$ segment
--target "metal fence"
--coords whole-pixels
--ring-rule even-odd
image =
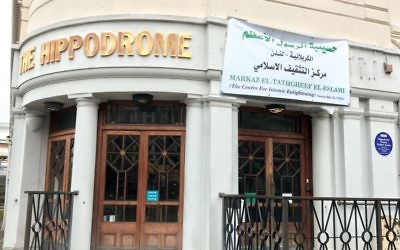
[[[322,198],[312,197],[284,197],[233,195],[220,194],[223,199],[223,220],[224,250],[283,249],[374,249],[383,250],[400,249],[400,199],[337,198],[327,197]]]
[[[28,202],[25,235],[24,249],[41,250],[57,250],[61,249],[65,250],[69,249],[70,232],[72,221],[73,196],[78,194],[78,192],[47,192],[27,191],[28,197]]]

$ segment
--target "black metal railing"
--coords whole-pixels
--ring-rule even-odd
[[[337,198],[297,197],[283,197],[236,195],[221,194],[223,201],[223,220],[224,249],[228,250],[283,249],[372,249],[384,250],[400,249],[400,199]]]
[[[61,249],[65,250],[69,249],[70,243],[70,232],[72,221],[73,200],[73,196],[78,194],[78,192],[51,192],[29,191],[25,191],[28,195],[28,201],[26,222],[25,235],[24,249],[41,250],[56,250]]]

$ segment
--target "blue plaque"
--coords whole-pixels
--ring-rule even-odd
[[[375,138],[375,147],[377,151],[380,155],[385,156],[389,155],[391,152],[393,147],[393,143],[391,138],[389,134],[384,132],[381,132],[377,134]]]
[[[146,201],[149,202],[158,202],[159,200],[159,194],[158,190],[147,190],[146,193]]]

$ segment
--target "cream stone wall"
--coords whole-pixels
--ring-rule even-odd
[[[87,17],[110,15],[137,14],[153,14],[198,17],[216,17],[220,18],[235,17],[246,20],[262,25],[308,35],[349,39],[350,42],[366,44],[388,48],[400,48],[400,1],[396,0],[307,0],[303,1],[291,0],[191,0],[184,1],[176,0],[131,1],[127,0],[112,1],[104,0],[89,0],[85,1],[69,0],[22,0],[21,25],[21,36],[24,37],[31,32],[57,22]]]
[[[225,18],[229,16],[239,17],[261,25],[290,31],[307,35],[348,39],[350,41],[361,43],[366,43],[386,47],[391,47],[390,36],[390,28],[388,24],[388,13],[386,8],[362,4],[348,3],[341,1],[332,0],[304,1],[283,0],[277,1],[263,1],[255,0],[237,3],[238,1],[233,2],[226,0],[221,1],[212,1],[212,10],[210,14]]]
[[[400,1],[396,0],[390,0],[389,3],[389,15],[390,19],[391,31],[392,43],[398,48],[400,48]]]
[[[174,0],[162,1],[164,0],[148,1],[139,1],[121,0],[117,1],[99,0],[78,1],[74,0],[69,1],[55,0],[32,0],[29,13],[29,32],[53,23],[68,20],[86,17],[109,15],[138,14],[182,15],[182,16],[205,17],[206,13],[207,0],[185,0],[187,1]]]
[[[312,36],[348,39],[350,43],[349,59],[351,92],[351,104],[347,107],[322,107],[318,104],[302,104],[285,100],[288,110],[300,110],[312,116],[312,138],[313,190],[315,196],[348,197],[399,197],[400,191],[399,169],[400,163],[400,150],[396,143],[390,156],[381,156],[374,147],[374,139],[381,130],[390,134],[394,142],[399,142],[400,44],[400,0],[158,0],[139,1],[119,0],[115,1],[101,0],[19,0],[21,43],[14,51],[12,87],[13,91],[12,124],[13,134],[9,173],[10,178],[7,205],[6,228],[3,249],[23,249],[27,198],[23,190],[43,190],[47,155],[49,116],[43,109],[43,101],[60,101],[67,107],[76,105],[75,99],[95,96],[89,109],[77,116],[88,118],[77,121],[77,131],[96,130],[96,102],[111,100],[130,100],[132,93],[153,93],[156,100],[181,100],[187,103],[184,216],[183,223],[183,250],[213,250],[222,247],[222,216],[217,211],[222,211],[222,200],[217,195],[222,192],[231,194],[237,192],[237,178],[238,106],[253,106],[262,107],[273,100],[258,98],[220,95],[221,73],[225,47],[226,21],[227,17],[236,17],[256,24]],[[40,65],[40,45],[51,40],[75,35],[85,36],[89,31],[98,34],[104,31],[118,32],[123,30],[135,32],[147,30],[152,33],[187,32],[192,34],[189,50],[194,56],[190,59],[149,56],[120,57],[115,53],[108,57],[86,57],[80,49],[73,60],[69,60],[65,51],[60,62]],[[85,179],[73,177],[73,186],[80,191],[79,197],[84,197],[85,203],[78,199],[74,204],[74,221],[85,222],[84,232],[73,230],[73,244],[80,243],[82,250],[89,250],[93,183]],[[17,74],[20,54],[36,45],[36,68],[21,75]],[[88,158],[74,155],[74,166],[91,166],[82,170],[93,178],[95,165],[92,151]],[[383,63],[393,65],[393,73],[384,73]],[[40,128],[32,129],[33,121],[42,121]],[[79,148],[96,149],[81,141]],[[86,142],[95,143],[95,134],[90,138]]]

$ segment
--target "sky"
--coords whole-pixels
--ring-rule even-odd
[[[9,123],[10,82],[10,76],[11,38],[11,8],[12,0],[0,0],[0,32],[1,36],[0,41],[0,123]]]

